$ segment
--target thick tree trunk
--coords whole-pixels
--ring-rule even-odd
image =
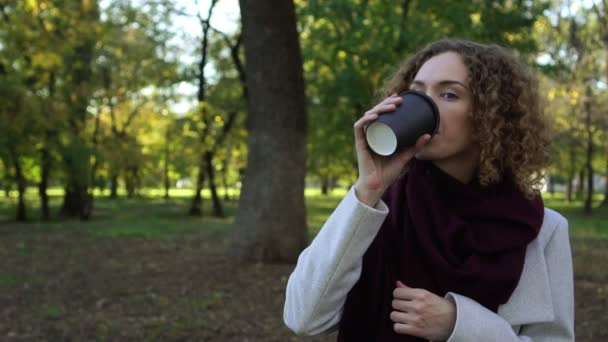
[[[208,183],[212,198],[213,207],[212,214],[215,217],[225,217],[223,209],[222,204],[217,191],[217,187],[215,183],[215,170],[213,164],[213,154],[210,152],[206,152],[205,157],[206,171],[208,179]]]
[[[593,129],[591,125],[591,113],[592,115],[591,102],[592,90],[589,82],[587,82],[585,103],[584,103],[586,118],[585,123],[587,136],[586,157],[586,162],[585,167],[587,175],[587,179],[586,196],[584,206],[584,213],[588,215],[592,215],[592,210],[594,187],[593,180],[594,182],[594,171],[592,165],[594,149],[593,142]]]
[[[81,188],[66,188],[64,196],[64,202],[60,212],[60,216],[67,217],[78,217],[83,220],[88,220],[92,213],[92,199],[90,195],[85,191]]]
[[[249,93],[248,106],[248,121],[250,126],[248,162],[232,236],[232,252],[241,260],[253,262],[295,262],[302,249],[307,245],[307,229],[304,196],[304,181],[306,166],[306,131],[307,123],[301,53],[299,43],[293,1],[272,1],[240,0],[242,17],[243,39],[246,56],[247,89]]]
[[[137,166],[131,166],[126,169],[125,185],[127,193],[127,197],[130,198],[137,196],[140,184],[138,168]]]
[[[64,202],[61,208],[59,215],[63,217],[78,217],[83,220],[90,218],[92,211],[92,198],[88,195],[89,175],[89,163],[88,158],[89,154],[84,146],[77,146],[75,141],[73,141],[68,153],[66,161],[68,170],[68,181],[65,187],[66,191],[64,198]]]
[[[85,127],[87,122],[89,101],[92,93],[92,80],[93,76],[92,65],[94,57],[94,50],[98,39],[97,34],[92,28],[92,24],[78,31],[75,38],[76,46],[67,53],[65,67],[69,70],[69,87],[64,88],[69,90],[65,95],[71,113],[68,121],[70,128],[70,139],[64,151],[64,161],[66,165],[67,175],[66,193],[60,215],[64,216],[79,217],[84,220],[90,218],[92,211],[92,199],[88,193],[90,182],[90,152],[85,139]],[[99,21],[99,6],[97,0],[90,1],[80,1],[80,8],[81,16],[91,24]]]

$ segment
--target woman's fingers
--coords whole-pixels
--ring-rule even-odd
[[[424,323],[419,315],[414,314],[407,312],[396,311],[392,311],[390,315],[390,319],[394,322],[393,327],[394,331],[400,334],[406,334],[417,335],[421,333],[421,329]]]
[[[393,299],[392,303],[391,304],[393,309],[398,311],[405,312],[415,313],[419,313],[423,310],[424,306],[424,305],[421,301],[415,300],[405,300]]]
[[[365,113],[380,113],[395,110],[398,105],[400,105],[403,100],[401,97],[395,96],[390,96],[385,99],[369,110]]]
[[[376,106],[367,112],[366,111],[365,115],[374,114],[379,114],[381,113],[394,111],[397,107],[397,105],[392,103],[388,103],[386,104],[381,104]]]
[[[416,143],[415,148],[417,151],[421,149],[432,139],[432,136],[429,134],[425,134],[420,137],[419,138]]]
[[[419,300],[424,299],[429,293],[427,290],[408,287],[398,287],[393,290],[393,298],[400,300]]]
[[[418,152],[431,140],[431,136],[429,134],[425,134],[419,138],[415,146],[408,148],[404,149],[397,154],[396,159],[398,164],[403,164],[413,158],[417,152]],[[408,169],[405,169],[404,172]]]
[[[423,334],[423,330],[419,328],[416,326],[408,324],[395,323],[393,326],[394,331],[399,334],[416,336],[420,338]]]
[[[392,311],[390,315],[390,318],[393,322],[397,323],[406,324],[414,324],[418,322],[419,316],[417,315],[406,312],[398,311]]]
[[[377,119],[378,114],[374,113],[369,113],[360,118],[354,125],[355,137],[357,147],[364,147],[360,144],[367,146],[366,140],[364,134],[366,126],[373,121]]]
[[[379,115],[383,113],[388,112],[394,111],[397,107],[402,101],[402,98],[394,95],[387,98],[383,101],[368,111],[354,124],[355,132],[355,137],[358,142],[364,139],[364,132],[367,126],[373,121],[377,119]]]
[[[396,107],[400,105],[402,101],[402,97],[388,97],[368,111],[368,113],[371,112],[376,112],[378,113],[390,111],[395,111]]]

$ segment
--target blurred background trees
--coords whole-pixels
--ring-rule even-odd
[[[191,204],[183,209],[183,215],[226,216],[225,202],[237,200],[241,190],[271,192],[287,186],[297,189],[293,198],[302,196],[299,185],[303,176],[309,188],[318,188],[325,194],[338,187],[347,188],[356,180],[356,163],[352,142],[352,123],[377,101],[383,83],[404,59],[427,43],[443,37],[458,37],[496,43],[512,48],[539,73],[547,111],[554,125],[553,164],[547,171],[547,192],[563,193],[565,201],[581,200],[581,211],[593,213],[593,193],[604,194],[602,205],[608,206],[608,120],[606,114],[608,107],[608,9],[605,1],[435,1],[403,0],[390,2],[374,0],[294,1],[297,50],[268,44],[263,52],[248,52],[247,39],[262,39],[263,30],[286,30],[256,15],[248,25],[241,25],[239,17],[228,18],[218,8],[231,6],[238,17],[239,5],[235,0],[190,1],[140,0],[25,0],[0,2],[0,188],[13,203],[11,216],[0,220],[46,220],[58,217],[95,218],[95,198],[186,195]],[[293,57],[301,50],[301,71],[305,80],[304,117],[287,110],[256,132],[277,101],[253,96],[283,61]],[[266,147],[291,139],[291,135],[270,134],[290,129],[293,124],[305,126],[306,159],[296,144],[288,144],[286,156],[273,158],[253,146],[269,134],[279,139]],[[292,183],[242,179],[288,161],[292,152],[290,168],[306,174],[293,176]],[[238,225],[257,233],[255,214],[243,214],[270,197],[253,197],[242,204]],[[276,76],[286,86],[298,76],[295,70]],[[272,234],[300,234],[306,227],[299,229]],[[220,22],[232,21],[233,29],[225,29]],[[40,209],[40,218],[32,216],[32,208]],[[304,203],[286,201],[303,210]]]

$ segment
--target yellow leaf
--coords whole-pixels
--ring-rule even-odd
[[[33,66],[37,67],[41,67],[43,69],[48,70],[53,68],[61,64],[61,57],[55,53],[49,52],[44,52],[40,53],[37,53],[32,56],[32,62]]]
[[[470,16],[471,21],[473,25],[479,25],[481,21],[481,14],[479,13],[472,13]]]
[[[534,30],[539,32],[540,33],[544,33],[546,30],[547,26],[545,22],[540,20],[538,20],[534,22],[533,28]]]
[[[574,99],[578,99],[580,97],[580,93],[576,90],[572,90],[570,94],[570,96]]]
[[[36,0],[27,0],[26,3],[26,7],[33,11],[34,16],[39,14],[39,10],[38,5]]]

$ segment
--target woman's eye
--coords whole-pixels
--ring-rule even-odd
[[[440,96],[445,99],[450,100],[454,100],[458,99],[458,96],[456,94],[449,92],[445,92],[440,95]]]

